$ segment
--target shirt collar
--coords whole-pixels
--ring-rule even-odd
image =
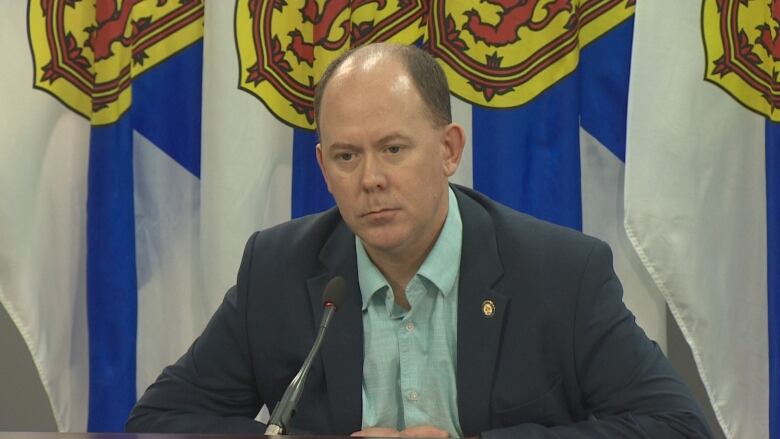
[[[434,245],[416,274],[432,282],[445,297],[453,290],[458,277],[460,265],[463,227],[457,199],[452,189],[448,187],[448,212],[442,229]],[[372,297],[379,292],[389,288],[389,284],[382,274],[370,259],[360,239],[356,234],[355,239],[359,284],[362,297],[362,309],[366,309]]]

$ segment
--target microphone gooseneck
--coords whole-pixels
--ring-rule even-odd
[[[342,277],[338,276],[330,280],[326,286],[323,295],[323,316],[313,345],[300,369],[288,386],[279,402],[272,413],[265,431],[265,435],[278,435],[285,434],[291,418],[295,414],[295,409],[302,393],[303,388],[314,358],[320,349],[327,328],[334,314],[337,310],[346,294],[346,283]]]

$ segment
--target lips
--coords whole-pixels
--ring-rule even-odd
[[[385,208],[381,208],[383,209],[375,209],[368,212],[363,215],[368,215],[380,213],[392,210],[394,209]]]
[[[360,216],[365,218],[374,219],[379,219],[388,217],[396,212],[399,209],[387,208],[381,209],[375,209],[368,212]]]

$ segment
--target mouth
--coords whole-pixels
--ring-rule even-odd
[[[383,208],[381,209],[375,209],[361,215],[361,217],[371,219],[381,219],[386,218],[390,216],[395,213],[399,209],[387,208]]]

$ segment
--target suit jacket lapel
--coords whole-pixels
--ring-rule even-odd
[[[463,225],[463,239],[458,297],[457,354],[457,384],[459,419],[464,435],[471,436],[490,429],[491,393],[494,373],[500,345],[503,322],[509,299],[492,288],[504,272],[497,248],[495,232],[491,217],[484,208],[471,198],[456,189]],[[494,313],[490,316],[490,305],[485,309],[486,300],[492,303]]]
[[[346,282],[348,294],[343,303],[334,316],[322,344],[321,357],[323,363],[334,433],[346,435],[360,429],[362,422],[362,389],[363,345],[362,304],[358,280],[354,236],[343,222],[337,226],[320,253],[320,260],[327,269],[325,272],[308,279],[308,287],[316,326],[319,326],[322,316],[322,295],[327,282],[336,276],[342,276]]]

